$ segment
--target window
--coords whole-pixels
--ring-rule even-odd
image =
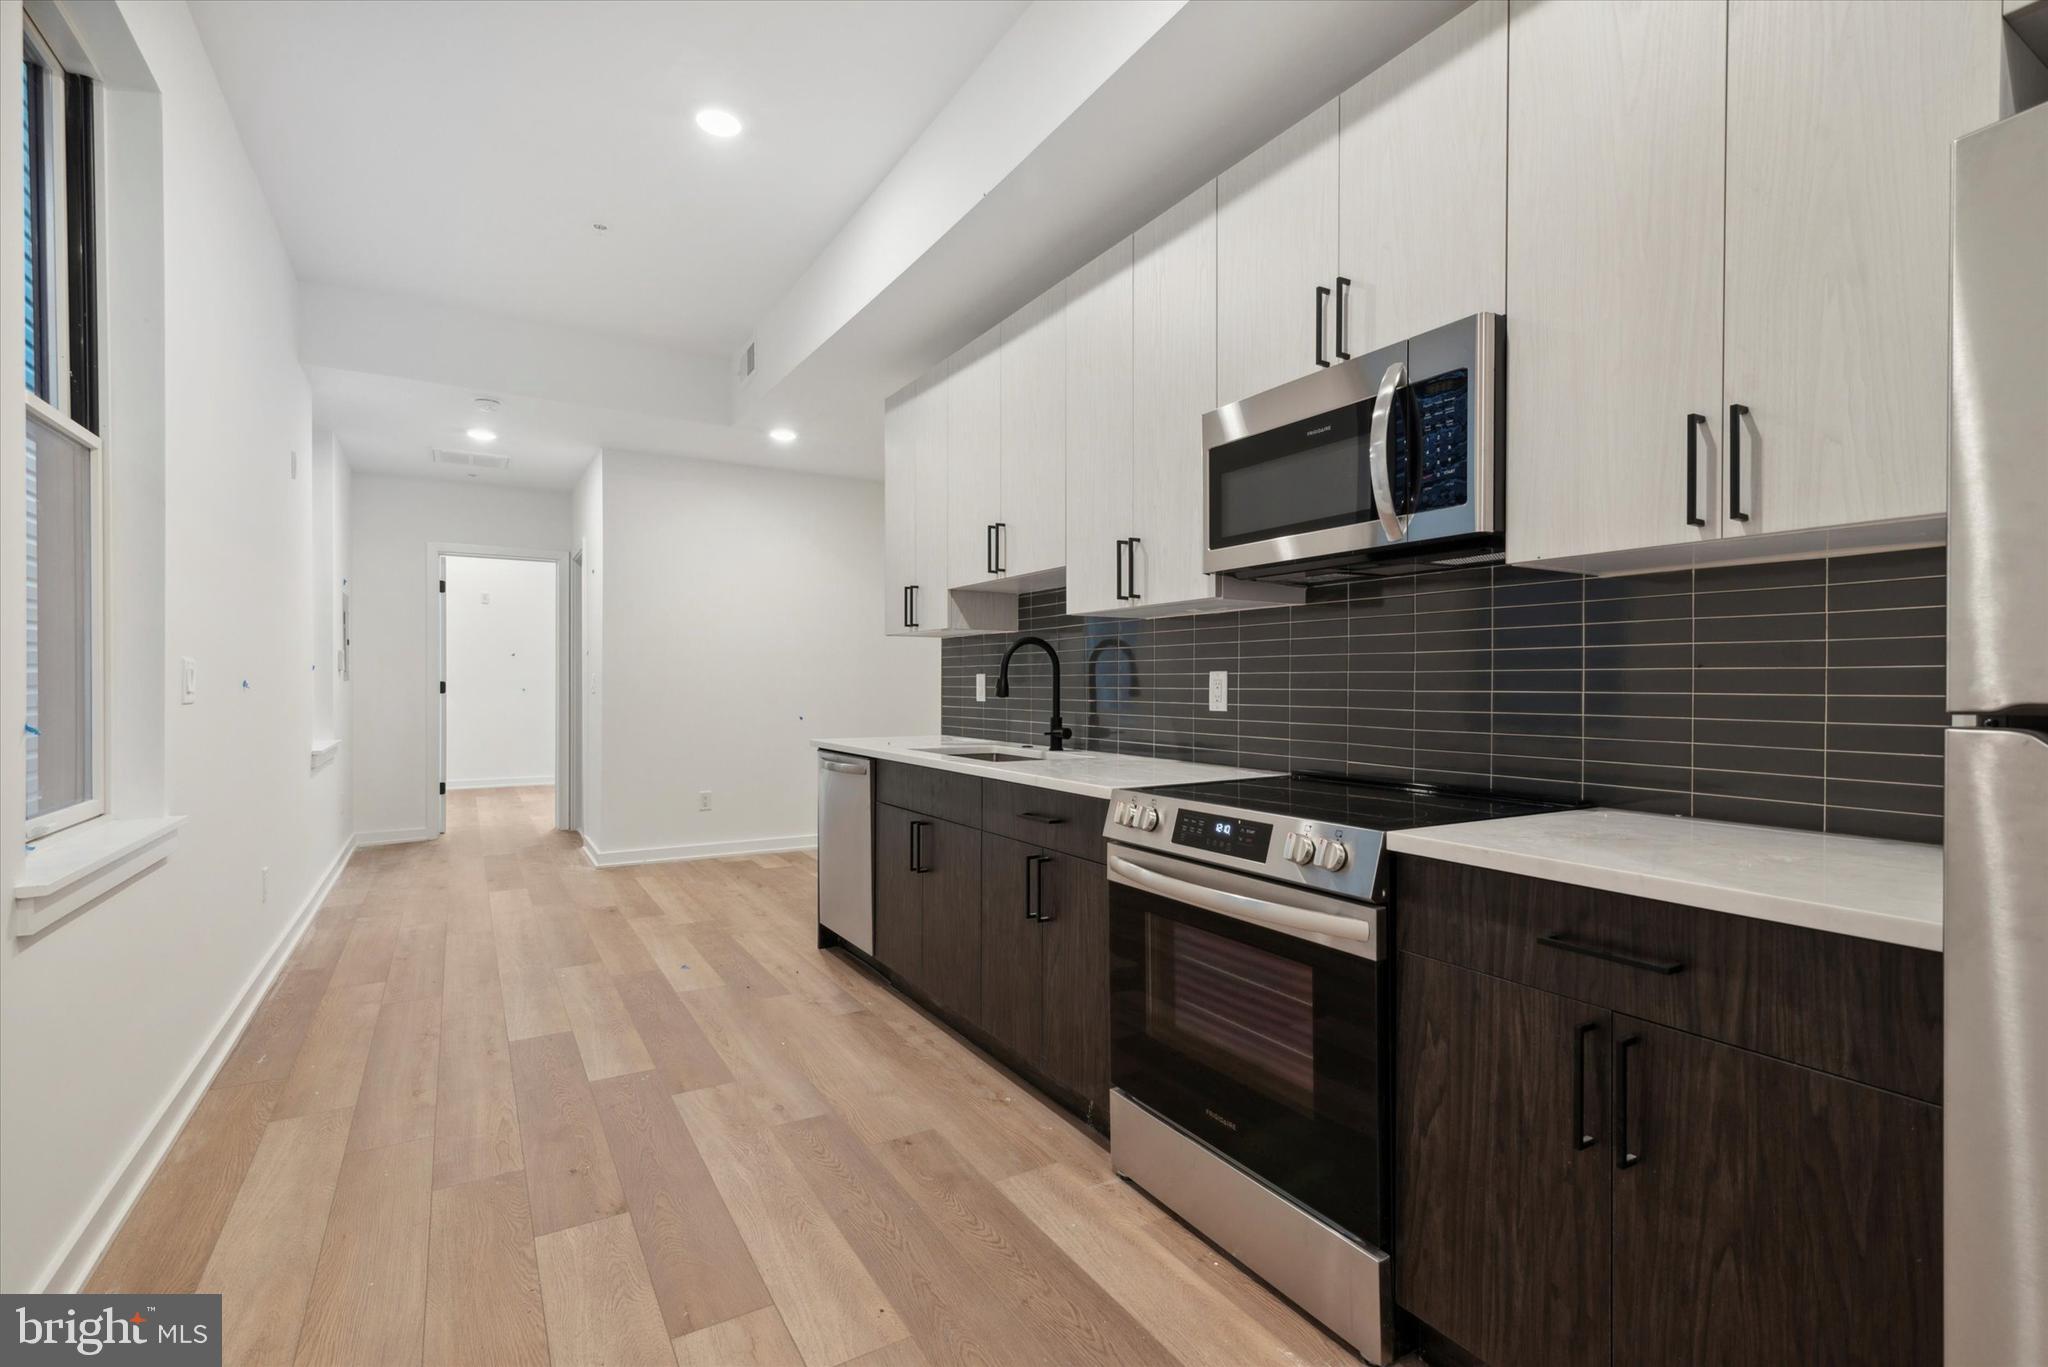
[[[26,23],[22,67],[27,518],[27,833],[32,839],[89,819],[104,811],[102,597],[104,470],[99,436],[97,285],[93,83],[61,67],[44,35]]]

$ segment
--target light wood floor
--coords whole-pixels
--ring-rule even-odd
[[[571,838],[552,831],[550,789],[451,793],[448,836],[428,844],[367,850],[356,856],[89,1282],[93,1291],[220,1291],[229,1363],[709,1366],[768,1364],[1337,1363],[1357,1360],[1112,1174],[1101,1145],[844,958],[814,948],[814,861],[778,854],[608,871],[589,869]]]

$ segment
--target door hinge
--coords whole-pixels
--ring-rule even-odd
[[[439,681],[439,692],[444,695],[447,691],[447,686],[445,680]]]
[[[439,587],[438,591],[445,594],[446,590],[446,582],[444,578],[439,581]]]
[[[445,781],[439,783],[439,794],[444,796],[447,790]]]

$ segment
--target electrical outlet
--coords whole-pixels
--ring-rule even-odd
[[[985,673],[977,673],[975,677],[975,694],[977,702],[987,702],[987,679]]]
[[[712,810],[712,793],[708,789],[699,792],[699,801],[698,810],[703,813]]]
[[[1208,673],[1208,711],[1220,713],[1228,711],[1227,671],[1215,670]]]
[[[181,662],[181,704],[190,705],[196,702],[197,679],[196,662],[190,657],[182,657]]]
[[[262,866],[260,870],[260,896],[262,904],[267,904],[269,888],[269,866]]]

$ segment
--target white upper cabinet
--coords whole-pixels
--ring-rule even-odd
[[[1338,105],[1333,100],[1219,176],[1216,233],[1216,399],[1228,404],[1301,376],[1333,358],[1334,282],[1338,272]]]
[[[1001,329],[995,327],[951,357],[945,392],[945,408],[950,440],[948,460],[950,474],[945,527],[948,532],[950,587],[988,584],[997,579],[994,541],[1000,514],[1002,487],[1002,427]]]
[[[1507,0],[1478,0],[1341,95],[1340,222],[1336,316],[1345,327],[1332,335],[1333,352],[1363,354],[1477,312],[1503,313],[1507,302],[1507,228],[1508,34]]]
[[[1001,329],[1000,367],[1001,495],[995,544],[997,569],[1001,580],[1017,588],[1056,584],[1065,559],[1066,471],[1065,360],[1065,286],[1050,290],[1006,320]]]
[[[1132,533],[1132,432],[1133,364],[1132,243],[1128,237],[1070,278],[1065,287],[1066,601],[1070,614],[1114,612],[1126,601],[1127,539]]]
[[[1996,0],[1805,0],[1796,4],[1735,0],[1728,9],[1727,135],[1726,400],[1746,407],[1740,473],[1751,481],[1749,520],[1728,520],[1724,535],[1749,535],[1939,514],[1946,510],[1949,144],[1998,117],[2000,20]],[[1726,486],[1717,512],[1729,512]]]
[[[884,558],[885,570],[884,619],[887,635],[913,635],[910,595],[917,576],[916,505],[916,451],[909,426],[916,415],[911,401],[930,383],[928,377],[920,379],[885,402],[883,424],[884,458]]]
[[[1718,0],[1621,0],[1597,5],[1539,0],[1513,6],[1508,131],[1508,557],[1520,563],[1683,544],[1716,535],[1721,413],[1724,93],[1727,79],[1726,6]],[[1698,478],[1688,498],[1688,433],[1697,445]]]

